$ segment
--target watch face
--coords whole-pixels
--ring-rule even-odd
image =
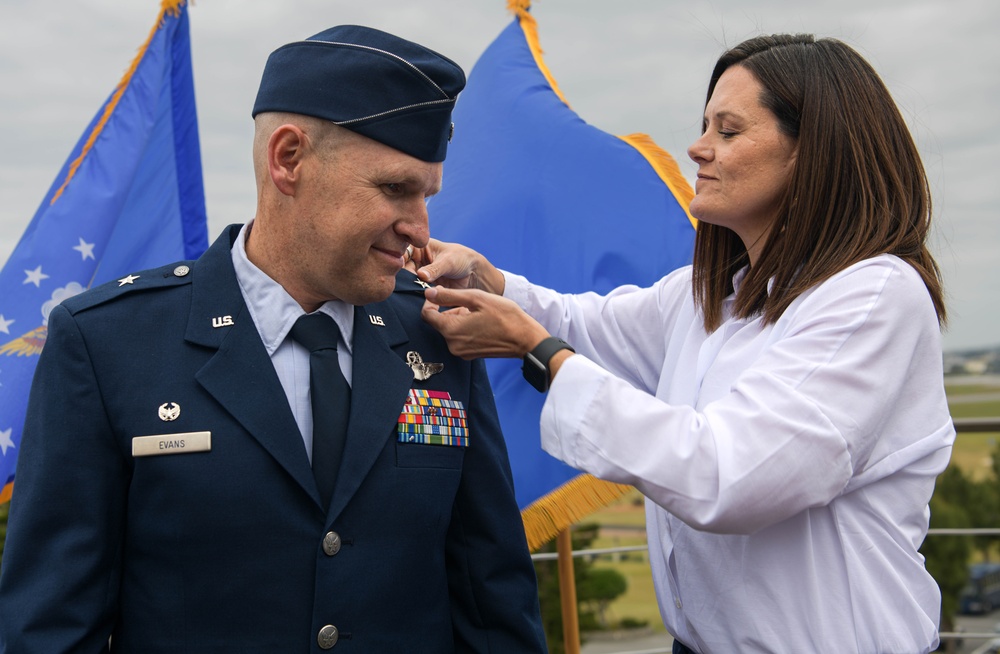
[[[541,341],[533,350],[524,356],[522,370],[525,379],[541,392],[547,391],[550,385],[550,375],[549,363],[554,355],[561,350],[566,349],[576,352],[569,344],[557,337],[549,336]]]
[[[535,388],[540,392],[545,392],[548,388],[549,377],[547,367],[540,362],[532,353],[528,353],[523,359],[522,372],[525,379]]]

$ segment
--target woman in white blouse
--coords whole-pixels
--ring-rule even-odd
[[[542,414],[542,444],[547,453],[603,479],[634,485],[647,497],[647,524],[651,563],[663,620],[677,641],[674,652],[917,653],[936,647],[941,595],[917,551],[928,528],[928,504],[936,478],[949,461],[954,432],[943,389],[940,326],[945,317],[939,271],[925,244],[930,220],[928,185],[916,147],[894,102],[878,75],[854,50],[836,40],[780,35],[751,39],[722,54],[710,79],[702,134],[687,151],[699,168],[691,212],[699,221],[693,266],[676,271],[649,288],[622,287],[607,295],[563,295],[494,268],[484,257],[462,246],[437,242],[414,254],[421,278],[441,284],[427,291],[424,318],[441,331],[459,356],[526,356],[526,376],[549,393]]]

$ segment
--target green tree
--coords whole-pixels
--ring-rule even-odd
[[[968,536],[940,535],[926,537],[920,551],[925,556],[927,569],[937,582],[942,593],[941,631],[954,631],[954,617],[958,612],[961,592],[968,580],[968,565],[973,543]],[[935,492],[930,502],[930,528],[961,528],[970,526],[970,518],[963,500],[970,497],[972,484],[956,466],[950,466],[938,478]],[[946,641],[947,652],[954,652],[954,641]]]
[[[966,513],[969,521],[963,527],[987,527],[997,524],[997,488],[993,479],[977,483],[965,476],[957,466],[950,466],[947,470],[938,477],[935,493],[954,506],[961,507]],[[990,549],[994,543],[994,538],[990,536],[974,536],[972,541],[985,560],[990,560]]]
[[[626,592],[628,584],[625,576],[615,569],[607,568],[591,569],[581,582],[577,589],[579,603],[587,602],[591,607],[598,624],[601,628],[606,629],[610,626],[607,615],[609,604]]]
[[[581,631],[596,630],[602,628],[601,620],[595,615],[595,610],[605,610],[609,598],[602,607],[603,598],[610,595],[617,582],[610,579],[614,575],[620,577],[621,591],[615,597],[624,592],[627,582],[620,574],[613,570],[610,576],[603,570],[595,570],[592,561],[586,558],[574,558],[574,576],[577,592],[577,611]],[[550,654],[564,654],[563,627],[557,560],[535,562],[543,626]],[[588,549],[597,537],[600,526],[594,523],[575,525],[571,530],[572,550]],[[539,552],[556,552],[556,547],[554,540],[540,548]]]
[[[1000,523],[1000,487],[995,480],[990,479],[979,482],[968,482],[968,488],[966,496],[959,501],[954,502],[963,508],[968,516],[969,521],[964,527],[975,528],[986,528],[995,526]],[[991,535],[973,536],[972,541],[975,547],[980,553],[984,561],[989,561],[996,544],[996,537]]]

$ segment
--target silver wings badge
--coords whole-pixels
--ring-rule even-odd
[[[414,378],[418,381],[423,381],[428,379],[433,375],[443,370],[443,363],[425,363],[419,353],[415,351],[408,351],[406,357],[407,365],[413,370]]]

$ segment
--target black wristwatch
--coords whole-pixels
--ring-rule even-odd
[[[552,357],[561,350],[567,349],[575,353],[574,349],[568,343],[556,337],[548,337],[531,351],[523,357],[522,371],[525,379],[540,392],[545,392],[549,389],[551,374],[549,363]]]

